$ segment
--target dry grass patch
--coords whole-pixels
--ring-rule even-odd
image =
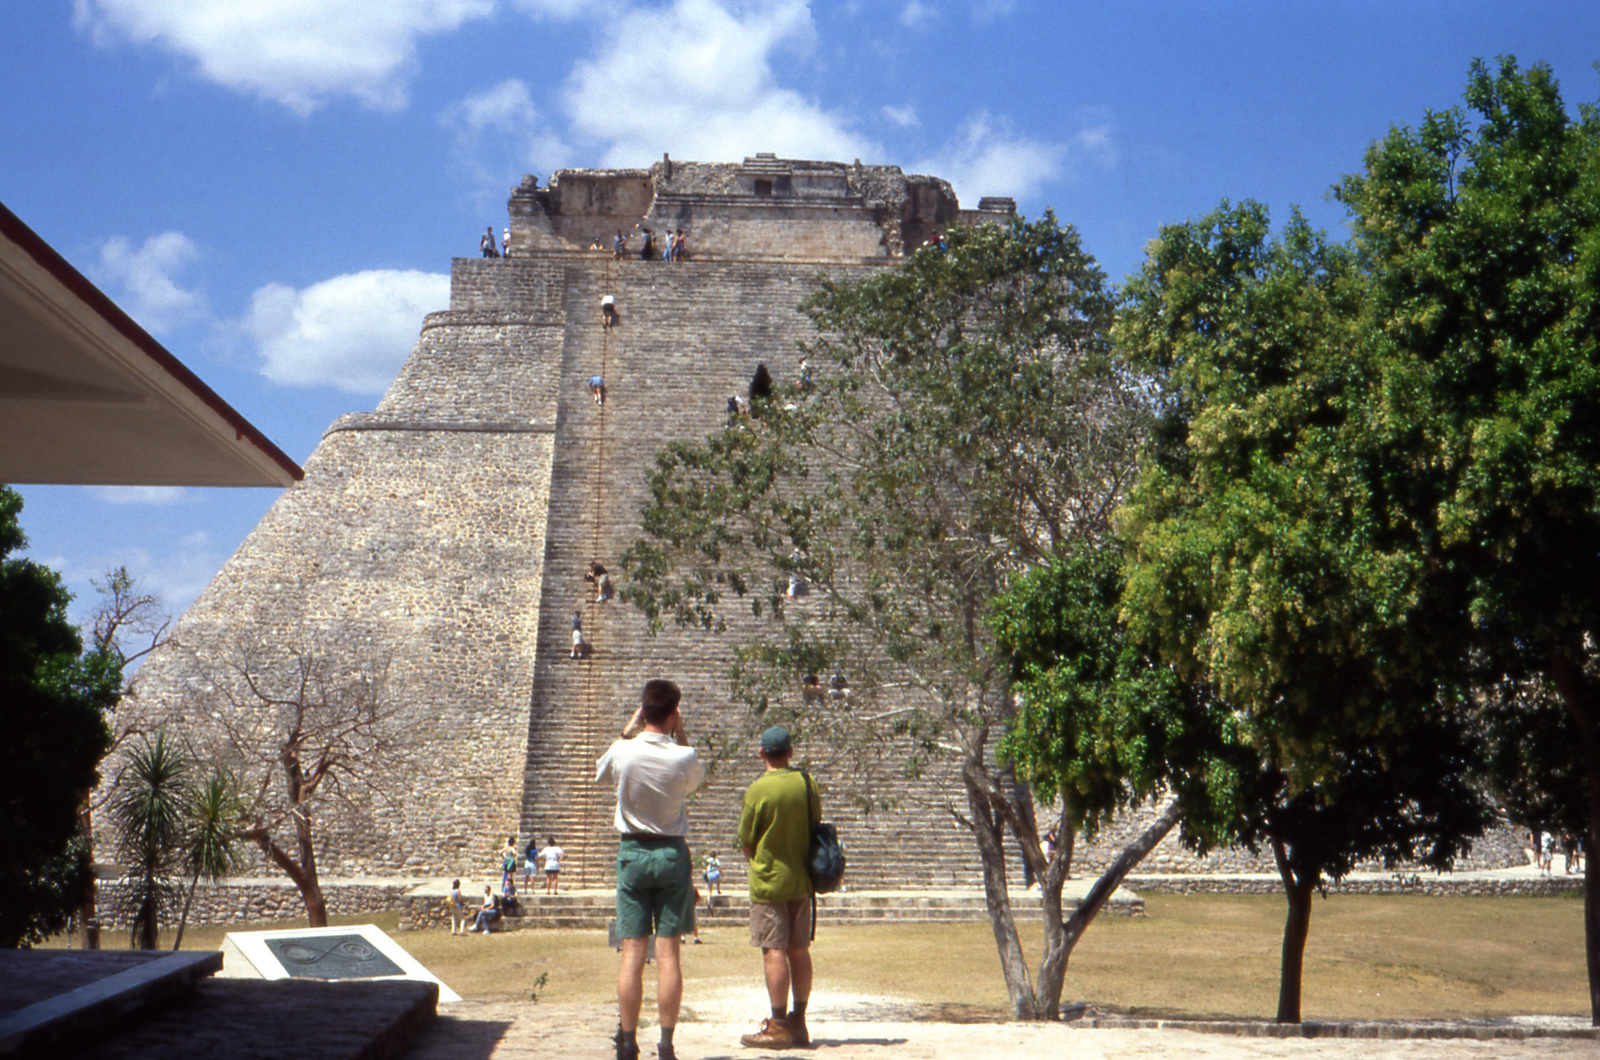
[[[1567,898],[1445,898],[1343,895],[1316,901],[1306,956],[1304,1014],[1308,1019],[1421,1017],[1464,1018],[1531,1014],[1584,1015],[1588,1008],[1579,899]],[[1279,896],[1153,896],[1144,918],[1100,917],[1079,945],[1068,970],[1064,999],[1090,1001],[1104,1009],[1152,1015],[1270,1018],[1275,1010],[1284,900]],[[895,1001],[918,1015],[951,1021],[1002,1017],[1007,1000],[988,923],[820,927],[814,951],[819,995],[829,990]],[[542,974],[541,1002],[604,1003],[614,996],[617,957],[593,931],[524,931],[486,937],[433,932],[397,934],[402,945],[465,998],[527,1002]],[[730,984],[759,984],[761,963],[743,928],[704,929],[705,944],[685,946],[686,1003],[692,1010],[697,989],[707,993]],[[227,927],[190,928],[184,948],[218,947]],[[360,918],[335,918],[335,923],[374,922],[393,933],[396,913]],[[1024,926],[1024,940],[1030,960],[1037,961],[1039,930]],[[106,945],[127,945],[126,932],[107,936]],[[653,996],[652,973],[647,971],[647,996]]]

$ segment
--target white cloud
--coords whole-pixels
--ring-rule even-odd
[[[329,97],[352,95],[373,108],[394,109],[405,106],[405,84],[416,63],[416,41],[422,36],[453,31],[469,20],[489,16],[495,0],[149,0],[74,0],[74,24],[106,46],[123,39],[138,43],[152,42],[193,61],[202,77],[237,91],[259,95],[305,115]],[[569,5],[559,2],[540,6],[559,8]]]
[[[193,498],[191,492],[183,487],[94,486],[86,488],[90,495],[105,503],[116,505],[136,505],[165,506],[187,501]]]
[[[603,166],[642,165],[659,158],[663,149],[700,161],[737,161],[760,150],[793,157],[846,160],[881,154],[878,147],[855,134],[843,120],[795,91],[779,86],[773,67],[777,55],[802,56],[815,44],[815,29],[805,0],[769,0],[732,10],[720,0],[676,0],[664,9],[634,9],[615,16],[608,26],[604,51],[577,65],[566,86],[565,105],[574,135],[602,144]]]
[[[510,149],[518,166],[546,174],[568,163],[572,152],[542,118],[525,82],[519,79],[509,79],[479,95],[468,97],[441,116],[441,123],[456,130],[462,150],[475,154],[482,150],[485,138]],[[499,192],[503,174],[484,171],[479,175],[494,178]]]
[[[370,270],[335,277],[300,290],[274,282],[255,291],[242,327],[256,343],[263,362],[262,375],[288,385],[333,386],[346,391],[380,393],[389,385],[416,340],[418,322],[423,314],[448,307],[449,275],[397,270]]]
[[[930,157],[914,163],[913,169],[942,176],[950,180],[963,204],[974,207],[981,196],[1000,195],[1022,198],[1036,193],[1043,186],[1066,175],[1074,162],[1082,161],[1104,166],[1115,160],[1109,131],[1104,125],[1086,128],[1064,143],[1033,139],[1014,132],[1008,120],[980,112],[968,118],[951,141]]]
[[[995,20],[1010,14],[1016,7],[1015,0],[978,0],[972,6],[972,16],[975,22],[983,23]]]
[[[169,231],[148,238],[136,249],[126,237],[119,236],[106,240],[101,246],[97,278],[119,288],[124,307],[137,322],[153,333],[165,332],[182,323],[204,315],[206,311],[205,299],[197,292],[180,286],[173,277],[186,265],[200,257],[198,246],[181,232]]]
[[[536,17],[545,17],[560,20],[571,20],[583,15],[598,17],[608,14],[609,5],[596,0],[513,0],[513,6],[519,10]]]
[[[899,107],[886,104],[881,110],[882,114],[892,123],[902,128],[912,128],[920,125],[920,120],[913,105],[909,103]]]
[[[918,0],[908,0],[901,12],[899,19],[900,25],[913,30],[923,30],[928,28],[940,17],[937,9]]]

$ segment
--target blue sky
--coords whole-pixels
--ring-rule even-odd
[[[644,165],[661,158],[734,161],[755,152],[897,165],[951,179],[967,204],[986,194],[1013,195],[1030,216],[1050,207],[1077,227],[1114,280],[1134,270],[1161,224],[1207,213],[1223,199],[1260,199],[1281,219],[1296,204],[1320,227],[1339,229],[1343,216],[1325,192],[1387,128],[1457,104],[1471,58],[1508,54],[1553,66],[1569,104],[1600,99],[1600,3],[1519,2],[1046,3],[1041,0],[293,0],[15,0],[0,8],[0,198],[297,460],[303,461],[338,414],[371,409],[415,342],[423,313],[445,306],[450,256],[472,255],[485,225],[504,226],[506,196],[525,171],[547,176],[561,166]],[[272,490],[142,490],[23,486],[32,555],[59,568],[82,599],[92,578],[121,563],[180,610],[199,592],[276,498]]]

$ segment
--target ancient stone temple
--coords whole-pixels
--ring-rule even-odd
[[[196,663],[217,645],[326,637],[357,629],[362,649],[388,658],[388,694],[403,715],[408,740],[365,812],[323,811],[324,876],[481,874],[505,836],[556,836],[572,883],[607,881],[615,843],[611,794],[592,783],[594,763],[636,704],[641,683],[658,674],[679,681],[691,735],[735,727],[725,676],[728,653],[702,635],[670,630],[651,638],[642,617],[618,599],[600,603],[583,572],[596,559],[620,575],[618,556],[636,535],[646,467],[667,440],[701,436],[723,424],[728,397],[745,394],[758,362],[779,379],[792,378],[808,323],[796,310],[822,269],[861,276],[890,266],[944,224],[1010,216],[1011,199],[984,199],[977,210],[962,210],[947,182],[890,167],[785,160],[762,154],[738,164],[661,162],[646,170],[561,170],[543,188],[530,176],[510,196],[510,255],[453,260],[450,309],[426,317],[415,350],[374,412],[340,417],[306,463],[304,481],[286,491],[176,627],[177,650],[145,663],[139,709],[171,713],[193,732],[222,708],[208,692],[217,676]],[[919,799],[905,811],[861,820],[838,806],[852,848],[852,881],[935,884],[978,879],[970,837]],[[739,795],[760,764],[751,756],[696,799],[692,844],[699,851],[733,851]],[[687,261],[641,260],[639,226],[686,235]],[[570,658],[573,611],[580,613],[588,657]],[[606,402],[597,405],[588,383],[603,376]],[[628,238],[628,257],[612,259],[617,233]],[[615,305],[615,326],[606,326],[602,298]]]
[[[663,444],[719,429],[730,395],[744,395],[759,363],[781,383],[794,379],[809,323],[796,309],[822,272],[859,277],[891,267],[945,224],[1004,220],[1016,211],[1011,199],[986,199],[964,210],[947,182],[886,167],[756,157],[735,165],[663,161],[646,170],[560,170],[543,188],[531,175],[510,195],[510,254],[453,260],[450,309],[427,316],[410,357],[374,412],[341,416],[306,463],[304,480],[286,491],[177,625],[172,649],[145,662],[136,709],[171,719],[200,740],[247,729],[216,692],[218,673],[205,665],[225,645],[265,648],[320,638],[334,651],[387,658],[387,695],[402,724],[375,790],[323,810],[316,823],[324,877],[484,877],[505,837],[558,841],[569,886],[608,884],[615,850],[611,793],[593,783],[594,763],[633,711],[643,681],[661,675],[680,683],[691,736],[742,732],[744,710],[727,697],[728,641],[671,628],[652,638],[641,615],[618,599],[601,602],[583,573],[597,560],[620,577],[620,553],[637,537],[647,469]],[[897,809],[864,816],[836,799],[828,806],[850,848],[852,887],[977,885],[976,846],[944,806],[960,807],[960,786],[933,776],[905,783]],[[741,876],[734,838],[742,789],[760,768],[752,750],[711,779],[691,809],[695,852],[721,851],[735,891]],[[639,256],[642,231],[685,233],[688,260],[672,264]],[[1074,868],[1086,872],[1109,859],[1118,835],[1079,848]],[[1147,863],[1151,869],[1201,866],[1175,850],[1174,836]],[[1208,867],[1267,867],[1228,851]],[[586,657],[571,658],[574,611],[581,621]],[[617,234],[627,237],[628,256],[612,258]],[[604,379],[604,404],[596,403],[590,378]],[[249,873],[277,875],[258,860]]]

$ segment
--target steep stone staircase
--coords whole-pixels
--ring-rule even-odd
[[[553,835],[566,854],[563,879],[580,888],[608,886],[614,861],[613,793],[593,783],[594,764],[632,713],[643,682],[657,675],[673,679],[683,688],[686,725],[693,739],[715,732],[731,740],[744,724],[743,708],[728,701],[726,645],[757,627],[733,610],[734,631],[720,636],[670,626],[652,638],[642,614],[619,598],[599,605],[583,574],[592,559],[608,566],[622,591],[620,556],[641,531],[639,513],[656,453],[672,439],[697,439],[724,425],[728,395],[745,395],[757,363],[765,363],[778,381],[794,378],[799,356],[796,344],[810,329],[795,307],[813,289],[817,267],[693,261],[677,264],[596,258],[570,261],[565,268],[565,333],[558,398],[558,444],[553,457],[537,660],[534,669],[520,843]],[[860,886],[965,886],[978,882],[976,859],[967,837],[940,805],[959,789],[939,773],[903,782],[901,809],[865,815],[828,794],[834,778],[820,773],[827,816],[837,822],[850,851],[852,872]],[[741,792],[760,768],[753,750],[721,764],[691,805],[691,845],[697,855],[733,852]],[[571,614],[580,609],[590,655],[582,660],[570,659]],[[619,322],[603,328],[599,302],[606,293],[616,298]],[[586,381],[603,374],[609,394],[604,407],[593,404]]]

